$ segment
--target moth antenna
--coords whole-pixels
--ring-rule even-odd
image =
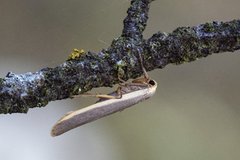
[[[148,79],[149,79],[148,75],[143,65],[143,62],[140,51],[138,50],[140,49],[137,49],[139,54],[139,57],[142,69],[144,73],[144,77]]]

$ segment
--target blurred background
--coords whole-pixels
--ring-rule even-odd
[[[215,54],[191,63],[186,63],[182,65],[168,65],[163,69],[159,69],[149,72],[149,76],[158,82],[158,89],[156,94],[150,99],[121,112],[101,119],[77,128],[58,137],[50,137],[50,128],[67,112],[83,108],[94,103],[98,99],[90,98],[78,98],[51,102],[46,107],[30,109],[27,114],[14,114],[0,115],[0,147],[1,159],[8,160],[43,160],[54,159],[63,160],[67,159],[76,160],[82,159],[99,160],[130,160],[134,159],[143,160],[149,159],[176,160],[227,160],[235,160],[240,158],[240,73],[240,50],[232,53]],[[19,74],[30,72],[35,72],[46,67],[56,67],[65,61],[74,48],[81,49],[98,53],[104,48],[108,48],[114,38],[120,36],[123,26],[123,20],[126,16],[126,11],[130,5],[130,1],[125,0],[75,0],[65,1],[61,0],[55,1],[43,0],[39,1],[33,0],[0,0],[0,77],[4,78],[9,71]],[[240,17],[240,0],[157,0],[151,3],[148,24],[143,37],[148,38],[158,31],[171,32],[178,27],[199,25],[211,21],[229,21]],[[90,93],[108,93],[116,89],[117,85],[113,88],[105,88],[93,89]]]

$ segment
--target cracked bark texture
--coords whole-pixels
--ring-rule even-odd
[[[138,56],[138,50],[142,53],[145,70],[150,71],[157,68],[163,68],[168,64],[182,64],[186,62],[191,62],[203,57],[207,57],[213,53],[232,52],[240,48],[240,20],[234,20],[227,22],[211,22],[191,27],[180,27],[176,29],[171,33],[158,32],[148,39],[143,39],[142,35],[147,23],[149,7],[152,0],[133,0],[130,7],[127,12],[127,16],[124,20],[124,27],[121,36],[113,40],[110,47],[103,50],[99,53],[86,52],[77,58],[68,60],[62,64],[54,68],[45,68],[35,73],[16,74],[9,72],[6,77],[0,79],[0,113],[4,114],[11,113],[27,113],[29,108],[40,107],[46,106],[49,102],[68,98],[72,95],[80,94],[97,87],[110,87],[119,82],[116,74],[120,73],[122,79],[127,80],[131,78],[136,78],[141,76],[142,72]]]

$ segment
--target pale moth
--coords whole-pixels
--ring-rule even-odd
[[[136,104],[145,100],[153,96],[156,90],[157,86],[157,82],[149,78],[147,73],[143,65],[142,58],[139,51],[139,57],[142,69],[144,73],[144,78],[137,79],[132,81],[132,83],[122,80],[118,74],[119,80],[123,83],[120,83],[117,90],[107,95],[92,95],[87,93],[75,96],[73,97],[84,96],[88,96],[100,98],[96,103],[85,108],[74,111],[66,115],[62,118],[52,127],[51,131],[51,135],[54,137],[62,134],[70,130],[82,125],[93,121],[98,119],[125,109]]]

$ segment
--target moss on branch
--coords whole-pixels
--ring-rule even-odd
[[[138,50],[141,51],[145,68],[148,71],[158,68],[163,68],[168,64],[182,64],[185,62],[191,62],[214,53],[227,52],[232,52],[240,48],[240,20],[235,20],[227,22],[223,22],[219,23],[215,21],[192,27],[179,27],[171,33],[158,32],[148,39],[143,39],[142,33],[146,27],[148,16],[149,7],[152,0],[133,0],[130,7],[127,12],[128,14],[124,21],[124,28],[121,36],[113,40],[112,44],[108,49],[104,49],[99,53],[91,53],[93,52],[82,53],[69,59],[65,62],[55,68],[45,68],[35,73],[26,73],[17,75],[11,72],[8,73],[6,77],[0,79],[0,113],[27,113],[29,108],[40,107],[46,106],[50,101],[59,100],[68,98],[72,95],[80,94],[97,87],[110,87],[119,82],[116,74],[120,73],[122,79],[127,80],[131,78],[136,78],[142,75],[142,71],[138,56]]]

